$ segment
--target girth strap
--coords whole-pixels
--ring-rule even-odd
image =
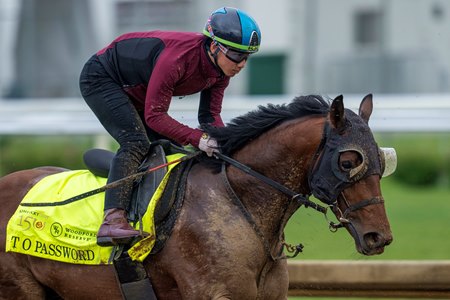
[[[114,260],[113,263],[116,274],[117,281],[119,282],[123,298],[126,300],[157,300],[153,287],[145,269],[142,262],[134,261],[125,253],[122,256]]]

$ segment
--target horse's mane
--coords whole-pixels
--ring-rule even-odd
[[[209,125],[202,125],[203,130],[218,141],[222,153],[228,155],[239,149],[249,141],[255,138],[270,129],[285,121],[312,115],[325,115],[329,110],[330,103],[329,99],[325,100],[320,95],[297,96],[291,103],[278,105],[268,104],[265,106],[258,106],[258,109],[249,112],[244,115],[234,118],[224,127],[216,127]]]

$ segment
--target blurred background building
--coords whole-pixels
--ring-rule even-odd
[[[235,78],[227,93],[237,95],[329,93],[448,93],[450,88],[450,1],[440,0],[262,0],[255,1],[151,0],[1,0],[0,5],[0,97],[6,98],[79,97],[78,77],[85,61],[95,52],[107,44],[119,34],[130,31],[156,30],[201,31],[207,18],[212,11],[221,6],[232,6],[240,8],[251,14],[260,25],[262,33],[262,50],[250,59],[244,72]]]

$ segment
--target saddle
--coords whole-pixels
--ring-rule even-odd
[[[161,198],[158,202],[155,210],[154,219],[157,235],[155,245],[151,254],[155,254],[161,250],[165,241],[170,235],[171,230],[176,219],[178,205],[181,206],[181,201],[184,194],[184,187],[188,172],[192,164],[191,160],[181,163],[173,169]],[[167,172],[167,166],[158,169],[145,175],[134,183],[131,202],[128,210],[128,222],[137,222],[145,213],[152,196],[160,184]],[[163,165],[167,163],[166,156],[171,154],[180,153],[189,154],[184,148],[175,145],[167,140],[159,140],[152,143],[149,152],[138,170],[140,172]],[[115,154],[110,151],[102,149],[91,149],[84,153],[83,159],[87,169],[97,176],[107,178],[109,171],[111,162]]]
[[[192,164],[192,159],[179,164],[172,170],[164,191],[155,209],[154,218],[156,234],[156,239],[150,255],[156,254],[163,248],[166,241],[170,236],[179,212],[182,206],[188,172]],[[119,255],[114,257],[113,263],[122,292],[125,299],[156,299],[151,282],[144,268],[142,263],[132,260],[125,251],[120,251]],[[160,184],[167,172],[167,166],[158,169],[145,175],[133,185],[132,199],[128,211],[128,221],[133,222],[139,221],[146,211],[152,196]],[[160,140],[152,143],[148,154],[138,171],[140,172],[163,165],[167,163],[166,155],[178,153],[189,153],[185,150],[165,140]],[[93,174],[107,178],[111,162],[115,154],[109,151],[101,149],[91,149],[84,154],[83,159],[86,166]]]

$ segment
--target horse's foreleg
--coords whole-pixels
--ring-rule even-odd
[[[266,275],[262,284],[260,293],[265,296],[261,299],[287,299],[287,295],[289,284],[289,278],[287,268],[287,264],[286,260],[282,260],[274,263]]]

